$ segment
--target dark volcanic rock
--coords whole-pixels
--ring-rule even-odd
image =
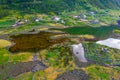
[[[41,62],[39,62],[33,67],[31,71],[34,72],[35,72],[46,69],[48,67],[40,61]]]
[[[9,63],[2,65],[0,65],[0,80],[5,80],[11,77],[14,77],[19,75],[23,73],[29,72],[38,64],[40,63],[37,61],[30,61],[28,62],[20,62],[15,64],[13,63]],[[42,70],[48,68],[46,67],[45,66],[41,64],[40,66],[39,64],[39,70]]]
[[[75,69],[76,70],[68,71],[66,72],[61,75],[60,75],[54,80],[89,80],[90,77],[86,74],[85,73],[84,71]]]
[[[118,39],[120,39],[120,34],[113,33],[113,35],[112,33],[110,37]]]

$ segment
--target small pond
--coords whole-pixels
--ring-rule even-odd
[[[41,49],[43,49],[48,48],[48,47],[58,43],[61,43],[67,41],[68,39],[63,37],[59,38],[52,39],[51,36],[59,35],[63,33],[59,33],[45,32],[43,31],[38,33],[32,34],[24,34],[14,35],[10,36],[11,41],[14,43],[16,43],[10,47],[9,50],[9,51],[14,53],[15,52],[20,52],[25,51],[36,52],[40,50]]]

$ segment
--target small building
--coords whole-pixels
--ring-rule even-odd
[[[19,27],[17,26],[23,25],[28,22],[25,21],[20,19],[16,21],[15,24],[14,24],[10,27],[14,28]]]
[[[61,18],[54,16],[56,17],[52,17],[52,20],[57,21],[61,20],[59,19]]]
[[[120,20],[117,20],[117,23],[120,27]]]
[[[19,24],[17,23],[14,24],[10,27],[15,28],[19,26]]]
[[[23,21],[17,23],[20,25],[24,25],[26,23]]]
[[[84,14],[79,14],[81,15],[73,16],[73,18],[80,19],[86,20],[85,19],[88,17]]]
[[[100,23],[100,21],[96,19],[97,20],[93,20],[89,22],[92,24],[96,24]]]
[[[80,14],[82,15],[78,15],[83,19],[86,19],[88,17],[84,14]]]
[[[79,16],[73,16],[73,18],[79,18]]]
[[[65,21],[63,20],[60,21],[62,22],[60,23],[65,24]]]
[[[95,12],[90,12],[90,15],[94,16],[95,14]]]
[[[37,18],[36,17],[35,22],[39,22],[43,19],[41,18]]]

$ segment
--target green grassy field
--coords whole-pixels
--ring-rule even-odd
[[[71,34],[71,35],[86,35],[87,34],[87,35],[94,35],[96,37],[100,39],[105,38],[105,37],[109,37],[110,34],[112,34],[112,32],[114,29],[117,29],[117,27],[116,26],[88,27],[88,26],[84,26],[84,27],[71,27],[71,28],[65,28],[65,29],[55,29],[55,30],[60,30],[64,32]],[[54,30],[54,29],[53,30]]]
[[[82,10],[82,7],[76,8],[80,10],[81,11],[76,11],[72,10],[71,12],[69,11],[65,11],[61,12],[62,8],[60,11],[61,13],[54,11],[51,5],[46,8],[45,7],[47,5],[43,5],[45,9],[46,11],[42,11],[47,13],[35,13],[39,11],[28,8],[31,12],[25,11],[26,12],[19,11],[18,7],[15,8],[16,11],[13,11],[11,15],[6,16],[6,14],[4,17],[0,18],[0,36],[5,34],[12,35],[18,34],[21,32],[25,32],[33,30],[31,29],[35,29],[37,30],[43,28],[52,28],[51,31],[54,30],[59,30],[67,33],[74,36],[77,35],[89,35],[97,37],[99,39],[109,38],[110,34],[112,34],[112,32],[119,34],[120,32],[117,26],[113,26],[116,25],[116,20],[118,20],[120,14],[118,10],[112,10],[108,9],[106,10],[102,9],[98,9],[95,7],[91,9],[93,10],[87,11],[89,10]],[[120,64],[120,50],[115,49],[104,46],[97,44],[94,42],[83,42],[83,45],[85,49],[85,57],[91,62],[87,66],[83,66],[76,61],[72,54],[72,50],[71,50],[69,45],[71,45],[78,42],[68,42],[68,44],[58,44],[51,48],[51,46],[48,48],[44,50],[40,50],[38,58],[39,60],[42,57],[44,63],[48,65],[47,69],[43,71],[39,71],[35,73],[30,72],[24,73],[7,79],[10,80],[32,80],[34,75],[34,80],[55,80],[55,79],[58,75],[62,74],[68,70],[81,69],[85,72],[90,75],[90,80],[110,80],[112,76],[113,78],[117,79],[119,78],[120,72],[120,67],[114,67],[112,68],[108,65],[116,64]],[[0,42],[0,66],[6,65],[6,63],[8,68],[14,64],[21,62],[25,62],[32,61],[32,60],[34,53],[32,52],[28,52],[10,53],[7,48],[9,43],[5,42]],[[18,19],[25,20],[29,20],[29,22],[23,25],[18,26],[15,28],[11,28],[11,25],[15,24],[15,23]],[[74,17],[72,16],[79,15],[84,13],[87,17],[86,19],[89,21],[82,21],[79,19],[72,18]],[[53,21],[52,18],[53,16],[57,16],[61,18],[64,22],[58,21]],[[94,24],[90,24],[90,20],[91,22],[93,20],[98,20],[101,22],[100,23]],[[90,15],[90,11],[94,11],[96,14],[94,17]],[[54,3],[58,8],[60,5],[55,4],[58,1],[59,3],[59,0],[57,0],[50,3]],[[38,22],[33,21],[37,18],[42,18],[42,20]],[[80,4],[76,4],[76,6],[82,4],[81,5],[85,2],[86,4],[86,0],[82,1],[84,2],[79,2]],[[92,5],[85,6],[87,5],[84,5],[86,9],[90,8],[91,6]],[[103,7],[105,8],[105,4],[99,4],[99,6]],[[30,41],[33,42],[33,41],[37,42],[38,40],[37,38],[36,41],[34,39]],[[11,76],[6,73],[2,74],[4,75]],[[95,5],[98,5],[99,1],[96,2]],[[101,23],[102,23],[106,25],[107,26],[102,26]],[[105,48],[109,49],[107,50],[109,51],[104,51]],[[49,4],[49,0],[46,0],[48,1],[48,2],[44,4]],[[53,11],[48,10],[49,8],[50,7]],[[35,5],[34,3],[33,3],[29,5]],[[22,38],[18,40],[21,42]],[[37,9],[41,5],[36,5],[38,6]],[[41,37],[39,41],[43,40],[42,39]],[[47,43],[43,41],[43,43],[41,44]],[[14,4],[10,7],[15,6]],[[38,43],[34,44],[34,45],[38,44],[39,45]],[[21,3],[24,7],[23,3]],[[93,4],[95,3],[91,3],[89,4]],[[7,72],[7,68],[5,71]],[[62,3],[59,4],[63,5]],[[106,5],[108,8],[109,6]],[[91,2],[91,0],[88,1]],[[29,6],[28,3],[27,6]],[[71,5],[68,6],[71,7]],[[26,40],[28,40],[27,37]],[[31,6],[34,7],[36,6]],[[68,28],[63,28],[66,27]]]

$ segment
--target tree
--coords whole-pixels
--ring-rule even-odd
[[[11,4],[12,2],[12,0],[0,0],[0,4]]]
[[[6,0],[7,5],[8,4],[11,4],[12,2],[12,0]]]

